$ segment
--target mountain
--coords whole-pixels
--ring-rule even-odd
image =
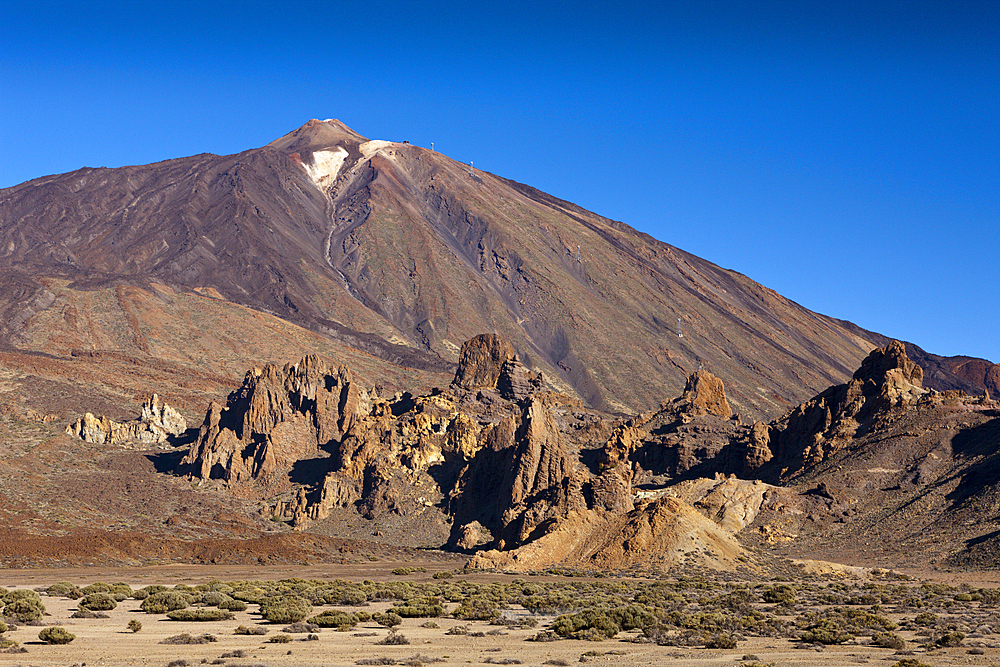
[[[542,372],[546,383],[602,410],[630,413],[655,407],[665,397],[677,394],[690,374],[702,367],[725,379],[733,409],[752,418],[773,418],[829,385],[844,381],[869,351],[886,340],[849,323],[813,313],[753,281],[569,203],[406,142],[370,141],[336,121],[313,121],[266,146],[230,156],[204,154],[142,166],[77,170],[0,190],[0,333],[10,350],[51,355],[51,364],[84,363],[84,354],[125,355],[136,368],[166,364],[219,378],[192,393],[191,387],[140,388],[103,380],[103,394],[139,404],[155,389],[192,418],[204,399],[221,400],[248,367],[270,360],[284,363],[313,351],[348,364],[362,381],[392,389],[424,389],[449,382],[462,342],[481,332],[496,332],[511,342],[524,365]],[[994,365],[979,359],[983,370],[928,357],[941,388],[981,389]],[[57,378],[63,388],[76,371],[68,370]]]

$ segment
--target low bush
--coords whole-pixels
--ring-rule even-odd
[[[76,636],[60,626],[51,626],[45,628],[38,633],[38,638],[48,644],[68,644],[74,640]]]
[[[334,610],[329,610],[321,614],[308,619],[308,623],[312,624],[319,627],[330,628],[336,628],[343,631],[349,630],[355,626],[360,622],[364,622],[371,619],[371,615],[366,613],[353,613]]]
[[[139,632],[142,628],[142,623],[137,619],[133,619],[129,621],[126,627],[131,632],[135,633]]]
[[[167,613],[167,618],[174,621],[203,622],[208,622],[230,620],[234,619],[234,614],[230,612],[223,610],[211,608],[195,608],[190,607],[182,609],[174,610]]]
[[[291,636],[286,634],[280,634],[280,633],[270,637],[267,641],[267,643],[289,643],[293,640]]]
[[[47,594],[54,597],[64,597],[70,599],[78,599],[83,596],[81,589],[69,582],[57,582],[46,589]]]
[[[247,611],[248,605],[245,601],[229,598],[229,599],[218,604],[218,608],[224,610],[237,612],[242,611]]]
[[[372,615],[372,620],[385,627],[391,628],[401,624],[402,620],[401,616],[391,611],[386,613],[376,613]]]
[[[769,603],[776,603],[784,605],[789,605],[794,604],[796,591],[793,587],[787,584],[777,584],[763,591],[762,596],[763,601]]]
[[[406,645],[410,643],[409,639],[402,634],[397,632],[395,629],[390,629],[389,634],[381,640],[374,642],[378,645]]]
[[[167,586],[157,584],[145,586],[141,589],[134,591],[132,597],[138,600],[144,600],[153,594],[169,590]]]
[[[190,597],[182,592],[174,590],[167,590],[154,593],[145,598],[140,606],[141,610],[147,613],[156,614],[161,614],[177,610],[186,608],[190,606]]]
[[[285,624],[298,622],[304,620],[312,612],[312,605],[305,599],[295,595],[286,594],[264,599],[260,604],[260,611],[263,617],[268,621],[276,624],[281,623]]]
[[[93,611],[109,611],[117,608],[117,601],[112,595],[106,592],[87,593],[78,604],[79,609],[85,609]]]
[[[872,642],[873,644],[882,648],[889,648],[897,650],[902,650],[905,646],[905,641],[897,634],[893,632],[877,632],[872,638]]]
[[[239,625],[234,631],[234,635],[264,635],[268,633],[268,629],[258,626],[251,626]]]
[[[966,636],[964,633],[957,631],[953,631],[944,634],[937,638],[935,642],[938,646],[945,647],[955,647],[961,645]]]
[[[81,591],[84,596],[96,593],[108,593],[111,589],[111,585],[101,582],[96,582],[82,588]]]
[[[815,643],[827,645],[840,644],[854,638],[854,635],[846,632],[842,626],[832,620],[824,619],[819,623],[803,631],[800,636],[801,640],[808,643]]]
[[[298,622],[287,626],[282,629],[282,632],[291,633],[314,633],[319,631],[320,627],[315,624],[304,622]]]
[[[169,637],[161,641],[160,644],[175,645],[191,645],[211,643],[219,641],[214,635],[206,634],[195,636],[186,633]]]

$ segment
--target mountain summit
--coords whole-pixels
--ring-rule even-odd
[[[135,355],[197,366],[221,348],[199,336],[164,335],[163,299],[171,295],[195,295],[227,305],[228,329],[245,327],[250,312],[272,314],[335,343],[339,349],[363,352],[402,371],[449,375],[459,357],[461,342],[486,331],[509,339],[521,363],[542,373],[546,382],[602,410],[629,412],[654,408],[663,397],[678,394],[687,377],[702,367],[726,379],[728,399],[737,413],[755,418],[774,417],[829,385],[845,381],[867,353],[887,339],[846,322],[819,315],[742,276],[565,201],[405,142],[368,140],[337,120],[314,120],[263,147],[228,156],[204,154],[142,166],[77,170],[0,190],[0,270],[6,275],[2,294],[3,334],[13,347],[60,355],[79,349],[118,349]],[[116,290],[106,319],[84,327],[77,305],[102,290]],[[943,388],[975,389],[939,362],[930,373]],[[245,362],[254,351],[228,344],[221,346]],[[170,320],[180,330],[193,324]]]

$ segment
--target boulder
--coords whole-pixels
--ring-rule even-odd
[[[462,344],[458,366],[453,382],[454,387],[469,390],[495,388],[504,365],[515,356],[511,343],[495,334],[480,334]]]

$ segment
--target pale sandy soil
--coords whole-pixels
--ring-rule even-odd
[[[536,629],[500,629],[507,634],[481,637],[444,634],[452,625],[468,625],[471,631],[489,632],[498,626],[443,617],[435,620],[441,628],[431,629],[420,627],[427,619],[404,619],[400,631],[412,642],[405,646],[381,646],[374,643],[388,634],[386,629],[374,623],[364,623],[348,633],[322,628],[316,641],[307,641],[304,634],[293,634],[291,644],[267,644],[267,638],[281,632],[282,625],[266,625],[268,636],[233,635],[237,625],[263,625],[254,605],[230,621],[206,623],[177,622],[138,611],[140,601],[125,600],[104,619],[71,619],[77,601],[42,595],[48,613],[45,624],[63,626],[78,637],[70,645],[48,646],[36,639],[41,627],[24,625],[3,635],[20,643],[28,653],[0,654],[0,666],[164,666],[182,659],[189,665],[205,664],[290,666],[295,665],[354,665],[362,658],[388,657],[402,661],[415,656],[444,659],[440,664],[496,664],[513,658],[526,665],[594,663],[608,665],[737,666],[751,660],[743,658],[753,653],[764,665],[891,665],[903,657],[890,650],[854,643],[829,647],[820,652],[795,648],[799,643],[783,639],[748,639],[731,650],[668,647],[628,642],[638,633],[622,633],[614,640],[595,642],[570,640],[542,643],[526,641],[551,622],[553,616],[539,616]],[[247,568],[233,567],[172,566],[153,568],[92,568],[65,570],[0,570],[0,582],[8,587],[39,588],[61,580],[80,584],[125,581],[135,588],[151,584],[199,584],[215,579],[279,579],[291,577],[428,581],[433,571],[402,577],[391,576],[391,569],[400,564],[382,563],[370,565]],[[968,646],[925,652],[917,647],[913,656],[928,665],[995,665],[1000,663],[1000,649],[987,648],[984,655],[971,655]],[[199,645],[167,645],[159,642],[181,633],[216,635],[218,642]],[[516,578],[507,575],[475,574],[465,578],[483,581]],[[136,618],[144,625],[138,634],[126,630],[126,624]],[[243,658],[221,658],[237,649],[246,652]],[[364,608],[370,612],[387,609],[389,602]],[[901,633],[911,643],[914,637]]]

